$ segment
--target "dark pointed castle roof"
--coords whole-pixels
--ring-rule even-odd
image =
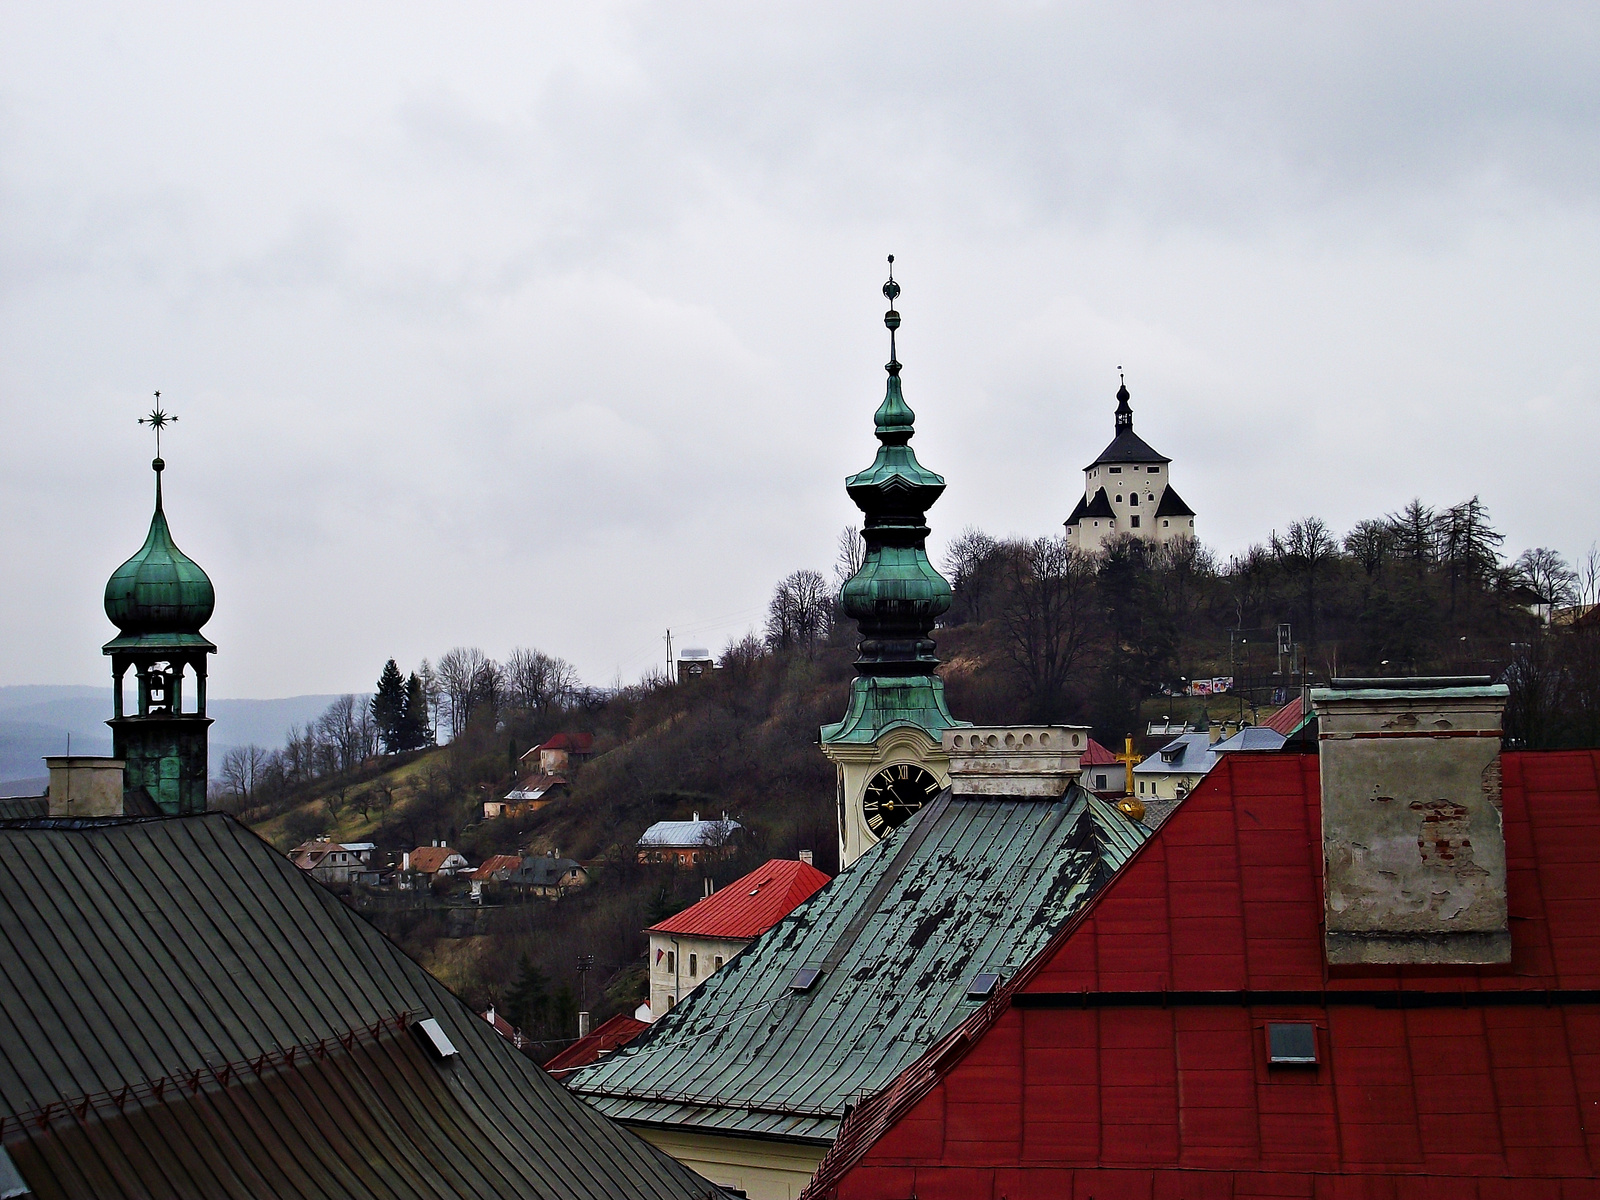
[[[1164,490],[1155,513],[1155,518],[1174,517],[1192,517],[1196,514],[1181,498],[1175,490],[1169,485]]]
[[[1171,462],[1169,458],[1158,453],[1133,431],[1132,410],[1129,402],[1131,397],[1124,383],[1120,386],[1116,397],[1118,401],[1115,417],[1116,437],[1086,469],[1103,464],[1158,464]]]

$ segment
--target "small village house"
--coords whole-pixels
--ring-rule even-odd
[[[720,820],[701,820],[699,813],[694,813],[690,821],[662,821],[651,825],[636,843],[639,863],[672,863],[684,867],[726,859],[733,852],[732,841],[741,825],[723,814]]]
[[[747,946],[829,882],[829,876],[802,860],[772,860],[673,916],[649,928],[650,1010],[654,1018],[668,1011]]]
[[[371,856],[376,847],[374,843],[334,843],[326,839],[319,839],[296,846],[288,855],[293,864],[321,883],[333,885],[355,882],[370,869]]]
[[[516,785],[501,798],[484,801],[483,809],[484,819],[517,816],[536,811],[563,795],[570,786],[579,765],[592,757],[593,737],[589,734],[563,734],[557,735],[522,755],[519,760],[519,779]]]
[[[418,879],[425,879],[430,883],[437,879],[454,877],[471,869],[467,859],[457,851],[439,842],[403,853],[400,871],[400,887],[413,886]]]
[[[519,866],[507,875],[507,885],[523,895],[558,900],[569,891],[585,886],[588,881],[588,870],[580,862],[559,856],[558,852],[553,851],[545,855],[527,855],[521,858]]]

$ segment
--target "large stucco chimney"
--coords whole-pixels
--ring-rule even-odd
[[[949,759],[950,784],[953,795],[984,795],[1027,796],[1054,799],[1064,794],[1070,781],[1079,773],[1081,758],[1087,747],[1088,727],[1027,725],[1019,726],[963,727],[943,731],[942,748]]]
[[[1318,720],[1327,961],[1331,964],[1485,964],[1511,961],[1506,892],[1506,857],[1501,815],[1500,766],[1502,720],[1508,689],[1481,676],[1419,679],[1337,679],[1310,694]]]
[[[119,817],[124,815],[124,760],[104,757],[80,756],[52,756],[44,758],[49,771],[49,794],[48,815],[53,818]]]

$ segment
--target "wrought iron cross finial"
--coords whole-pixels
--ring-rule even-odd
[[[156,457],[160,461],[160,439],[162,430],[169,424],[177,421],[178,417],[164,411],[160,404],[160,391],[155,391],[154,396],[157,403],[148,416],[139,418],[138,423],[142,425],[149,425],[156,435]]]

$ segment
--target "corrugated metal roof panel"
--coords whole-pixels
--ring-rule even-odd
[[[44,820],[0,827],[0,1118],[12,1118],[224,1064],[250,1063],[274,1052],[330,1040],[405,1012],[436,1017],[460,1053],[442,1067],[422,1057],[407,1035],[348,1050],[337,1064],[296,1066],[220,1087],[110,1116],[91,1113],[81,1126],[27,1123],[28,1142],[6,1141],[40,1195],[393,1196],[705,1196],[707,1183],[580,1104],[353,912],[231,817],[210,816],[110,822]]]
[[[745,950],[633,1044],[569,1079],[569,1085],[598,1108],[620,1119],[827,1141],[847,1105],[879,1088],[977,1005],[964,996],[972,973],[981,968],[1010,975],[1044,943],[1144,840],[1146,832],[1075,785],[1059,800],[942,797]],[[796,968],[830,966],[812,990],[797,994],[788,987]]]

